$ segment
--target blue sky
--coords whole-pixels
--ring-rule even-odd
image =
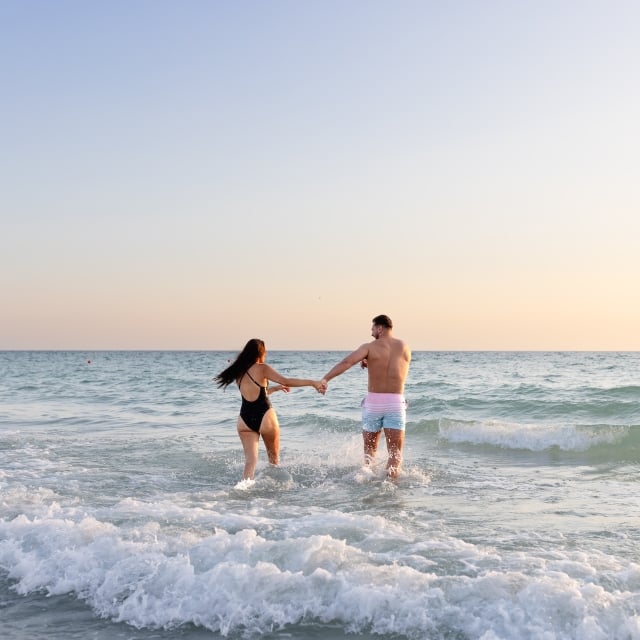
[[[372,316],[390,314],[400,335],[416,349],[640,349],[640,303],[637,295],[639,219],[640,69],[640,4],[633,2],[109,2],[23,2],[0,4],[0,74],[5,88],[0,126],[3,206],[0,267],[3,296],[0,349],[100,348],[237,349],[250,337],[262,337],[272,349],[349,349],[367,340]]]

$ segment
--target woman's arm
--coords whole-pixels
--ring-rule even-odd
[[[262,365],[264,378],[277,383],[280,385],[288,387],[297,387],[312,386],[319,392],[323,387],[322,382],[317,380],[297,378],[291,378],[283,376],[269,365],[263,363]]]

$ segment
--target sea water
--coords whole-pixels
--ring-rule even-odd
[[[268,467],[263,446],[255,482],[242,482],[243,454],[235,428],[240,399],[236,388],[217,389],[211,380],[236,354],[229,352],[0,352],[0,635],[4,640],[265,638],[272,639],[368,638],[597,640],[640,639],[640,353],[415,353],[406,388],[408,407],[404,469],[397,482],[386,481],[384,441],[372,469],[363,467],[360,403],[366,389],[366,372],[356,366],[331,382],[325,397],[306,387],[271,395],[281,426],[281,468]],[[269,363],[285,375],[319,378],[344,355],[338,352],[269,352]]]

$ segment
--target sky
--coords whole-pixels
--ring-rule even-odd
[[[393,318],[395,334],[416,350],[640,350],[640,72],[640,3],[634,0],[439,1],[385,0],[144,0],[76,1],[0,0],[0,349],[240,349],[250,337],[263,338],[270,350],[351,350],[370,339],[371,318],[383,312]]]

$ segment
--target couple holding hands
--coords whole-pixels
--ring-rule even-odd
[[[253,479],[258,459],[259,441],[261,436],[267,449],[269,462],[276,466],[279,462],[279,439],[280,431],[277,416],[268,396],[278,390],[289,391],[290,387],[312,386],[321,394],[325,394],[330,380],[346,371],[358,362],[368,370],[368,392],[362,403],[362,420],[365,464],[369,465],[375,457],[382,430],[384,430],[388,454],[387,473],[389,478],[396,478],[400,469],[406,419],[406,402],[404,398],[404,386],[411,358],[411,350],[406,343],[392,335],[393,323],[387,315],[378,315],[372,321],[371,334],[374,340],[359,347],[337,364],[319,381],[285,377],[266,363],[266,347],[261,339],[250,339],[234,362],[214,378],[219,388],[225,388],[234,381],[238,385],[242,401],[237,430],[244,449],[245,461],[243,479]],[[269,388],[269,380],[278,383]]]

